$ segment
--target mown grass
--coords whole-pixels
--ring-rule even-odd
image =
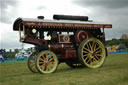
[[[1,64],[0,65],[0,85],[128,85],[128,54],[113,54],[108,56],[104,64],[101,68],[93,69],[85,68],[73,69],[69,67],[65,64],[64,63],[60,64],[56,72],[51,74],[47,74],[33,73],[29,71],[27,67],[26,62],[5,63]]]

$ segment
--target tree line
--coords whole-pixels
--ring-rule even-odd
[[[115,38],[111,40],[107,40],[105,43],[105,45],[106,47],[116,45],[123,47],[124,49],[128,49],[128,39],[115,39]]]

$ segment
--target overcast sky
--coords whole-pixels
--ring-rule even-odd
[[[122,34],[127,34],[128,36],[128,0],[0,0],[0,45],[1,43],[0,48],[11,49],[17,48],[21,48],[21,44],[19,41],[19,36],[18,32],[15,32],[11,29],[13,29],[13,24],[16,18],[20,17],[29,18],[35,18],[40,15],[42,15],[46,17],[44,18],[51,19],[52,19],[52,15],[55,14],[59,14],[78,15],[89,16],[89,20],[90,19],[94,21],[99,22],[109,23],[113,25],[113,28],[111,29],[106,29],[105,31],[107,40],[114,38],[120,38]],[[29,45],[25,45],[25,47],[29,47]]]

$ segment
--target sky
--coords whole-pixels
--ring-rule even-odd
[[[13,31],[13,24],[15,20],[19,17],[28,18],[37,18],[37,16],[45,16],[45,19],[52,19],[53,14],[78,15],[85,16],[89,16],[89,19],[94,21],[96,22],[100,22],[109,23],[113,25],[113,28],[111,29],[105,29],[105,31],[106,39],[109,40],[113,38],[120,38],[122,34],[127,34],[128,36],[128,0],[0,0],[0,48],[11,49],[21,48],[21,44],[19,41],[19,36],[18,32]],[[24,47],[27,48],[31,46],[32,45],[25,44]]]

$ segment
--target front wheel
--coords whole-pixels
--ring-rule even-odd
[[[36,62],[37,54],[35,53],[33,53],[29,56],[27,64],[30,71],[34,73],[37,73],[38,71],[36,68],[36,64],[35,66]]]
[[[82,64],[82,65],[86,66],[90,68],[97,68],[103,65],[103,64],[105,60],[106,56],[105,48],[101,41],[95,38],[91,38],[83,41],[82,42],[80,45],[78,49],[78,53],[79,57],[78,57],[80,61]]]
[[[44,73],[52,73],[56,71],[58,64],[58,60],[56,56],[53,52],[49,51],[43,51],[39,53],[36,63],[36,66],[39,72]]]

